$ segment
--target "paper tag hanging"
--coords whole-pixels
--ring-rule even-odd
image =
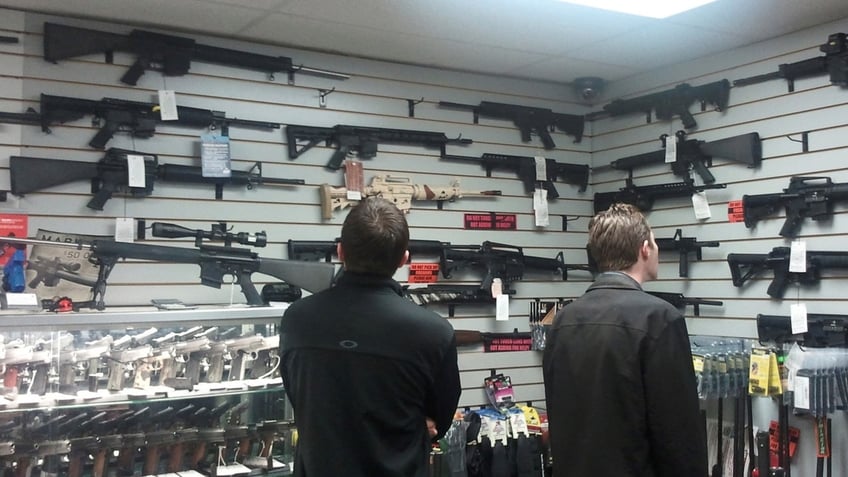
[[[808,329],[807,311],[804,303],[790,304],[790,316],[791,332],[793,335],[806,333]]]
[[[547,158],[540,156],[534,156],[535,166],[535,175],[536,181],[546,181],[547,179],[546,164]]]
[[[547,198],[547,190],[543,189],[535,189],[533,197],[534,215],[536,227],[546,227],[550,225]]]
[[[706,196],[706,191],[702,191],[696,192],[692,195],[692,200],[693,208],[696,219],[702,220],[711,218],[710,204],[709,203]]]
[[[677,156],[677,135],[671,134],[666,136],[665,143],[665,163],[671,163],[676,162]]]
[[[806,243],[801,240],[792,241],[790,252],[789,272],[798,273],[806,273]]]
[[[127,171],[128,175],[127,180],[128,180],[127,185],[130,187],[145,188],[146,184],[145,163],[144,156],[135,154],[127,154],[126,158],[127,162]]]
[[[161,121],[174,121],[179,119],[176,101],[175,91],[171,90],[158,90],[159,106],[158,104]]]
[[[201,135],[201,155],[202,177],[231,177],[232,172],[231,168],[230,149],[229,137],[225,136],[209,135]]]

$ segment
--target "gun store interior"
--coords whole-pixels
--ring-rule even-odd
[[[844,247],[848,223],[848,1],[702,0],[686,11],[679,0],[657,12],[638,10],[659,2],[631,2],[623,12],[585,0],[406,1],[96,0],[2,0],[0,4],[0,367],[0,465],[3,475],[26,476],[507,476],[650,476],[771,477],[848,475],[848,313],[848,253]]]

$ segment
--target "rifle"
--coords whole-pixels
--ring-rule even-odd
[[[791,63],[780,64],[777,71],[745,78],[734,80],[733,86],[742,86],[759,83],[779,78],[786,79],[788,83],[788,91],[793,92],[796,79],[829,74],[831,83],[844,86],[848,83],[848,71],[845,67],[846,60],[848,60],[848,44],[845,33],[835,33],[828,36],[827,42],[818,48],[826,55]]]
[[[244,186],[248,189],[264,184],[302,185],[306,182],[301,179],[269,178],[262,176],[262,162],[256,162],[248,171],[231,171],[231,177],[204,177],[200,167],[171,164],[160,164],[156,155],[115,148],[110,148],[98,162],[77,161],[19,156],[11,156],[9,167],[11,191],[14,195],[20,196],[62,184],[90,179],[94,196],[87,204],[87,208],[102,210],[106,202],[117,192],[123,192],[135,197],[151,196],[156,179],[167,182],[215,185],[215,199],[222,199],[224,185]],[[143,187],[130,186],[128,180],[129,158],[134,156],[143,157],[145,182]]]
[[[642,211],[650,211],[656,199],[661,198],[681,197],[690,196],[697,192],[709,189],[725,189],[727,184],[708,184],[696,185],[691,177],[680,182],[639,186],[634,185],[631,178],[627,178],[625,187],[616,192],[610,192],[594,193],[594,212],[598,213],[607,209],[614,203],[625,203],[634,205]]]
[[[135,62],[121,78],[121,82],[135,86],[139,78],[147,70],[161,71],[164,76],[181,76],[187,74],[192,60],[259,71],[267,73],[272,81],[276,72],[286,72],[290,83],[294,83],[294,73],[300,72],[337,79],[349,79],[346,74],[294,65],[291,58],[283,56],[277,57],[199,44],[192,39],[135,29],[125,35],[45,22],[44,27],[44,59],[51,62],[98,53],[105,53],[107,63],[112,63],[112,54],[116,51],[128,52],[136,56]]]
[[[648,124],[652,121],[651,113],[652,109],[657,120],[670,121],[674,115],[679,116],[685,129],[692,129],[698,126],[688,107],[697,100],[701,105],[701,111],[705,111],[708,103],[714,105],[716,111],[722,111],[727,108],[729,99],[730,83],[726,78],[719,81],[699,86],[692,86],[687,83],[680,84],[671,89],[630,99],[617,99],[603,107],[604,112],[593,113],[589,115],[591,120],[605,115],[616,116],[639,112],[646,114]]]
[[[336,255],[337,245],[341,239],[330,241],[298,241],[289,239],[287,247],[288,258],[292,260],[319,261],[332,262],[332,257]],[[445,249],[451,246],[451,243],[432,240],[410,239],[406,248],[410,253],[410,257],[417,254],[434,255],[442,256]]]
[[[199,265],[201,269],[200,280],[202,285],[216,288],[220,288],[224,281],[224,275],[232,275],[239,285],[249,305],[259,306],[264,304],[251,279],[251,275],[255,272],[267,274],[293,285],[314,293],[329,287],[335,272],[334,266],[324,263],[313,263],[260,257],[249,249],[205,245],[195,249],[132,243],[126,243],[103,239],[94,240],[89,243],[68,243],[26,238],[5,237],[1,240],[9,243],[50,245],[91,250],[91,259],[99,265],[97,282],[93,290],[96,308],[101,309],[106,308],[103,300],[108,276],[119,258],[125,258],[176,263],[189,263]]]
[[[156,237],[174,238],[191,237],[195,237],[195,246],[200,247],[203,239],[215,241],[223,241],[226,247],[230,247],[234,241],[239,244],[257,247],[265,247],[267,244],[267,235],[265,231],[253,233],[240,232],[234,233],[230,232],[231,228],[228,228],[226,222],[219,222],[216,224],[212,224],[209,231],[198,229],[191,229],[174,224],[161,222],[153,222],[151,226],[152,235]]]
[[[280,124],[262,121],[228,118],[224,112],[183,106],[177,106],[178,120],[162,121],[158,104],[110,98],[104,98],[99,101],[41,94],[41,113],[29,112],[21,114],[13,113],[3,113],[0,118],[7,122],[33,124],[34,118],[45,133],[51,133],[50,126],[56,123],[64,123],[80,119],[87,115],[93,116],[93,124],[100,127],[99,131],[89,142],[89,146],[98,149],[104,149],[106,144],[116,132],[123,131],[130,132],[133,137],[148,138],[155,134],[156,125],[161,122],[184,127],[220,129],[222,135],[227,135],[229,126],[235,126],[259,129],[279,129]]]
[[[810,217],[814,220],[821,220],[833,217],[835,202],[848,199],[848,183],[833,183],[829,177],[807,177],[795,176],[790,179],[790,185],[780,193],[749,195],[744,195],[742,200],[745,226],[750,229],[762,218],[776,212],[781,206],[785,209],[786,219],[780,231],[780,236],[793,238],[798,235],[804,218]]]
[[[833,314],[807,314],[807,332],[797,335],[792,333],[791,316],[785,316],[757,314],[757,321],[758,337],[761,342],[773,341],[780,343],[787,341],[795,341],[803,346],[814,347],[844,347],[848,342],[848,316]]]
[[[646,292],[671,304],[682,311],[684,310],[686,306],[693,306],[694,316],[700,316],[700,305],[723,306],[723,301],[707,300],[701,298],[687,297],[679,293],[666,292],[646,291]]]
[[[496,169],[506,169],[515,171],[522,182],[526,193],[532,195],[539,183],[548,192],[547,199],[558,199],[559,194],[553,183],[561,177],[565,183],[579,186],[579,191],[584,193],[588,184],[590,168],[586,165],[563,163],[557,162],[553,159],[539,158],[544,160],[546,176],[542,179],[537,177],[537,158],[526,156],[519,156],[487,153],[478,158],[472,156],[446,155],[441,159],[452,161],[479,162],[486,170],[486,176],[491,177],[492,171]]]
[[[707,185],[715,182],[715,178],[707,168],[712,166],[712,159],[717,157],[740,163],[747,164],[749,168],[759,167],[762,158],[761,141],[758,133],[750,133],[714,141],[707,142],[694,139],[686,139],[686,132],[681,130],[676,132],[674,140],[678,141],[675,160],[670,163],[673,174],[683,177],[689,177],[691,171],[696,172]],[[597,170],[607,167],[614,169],[631,171],[635,167],[651,164],[659,164],[665,162],[666,154],[665,148],[670,135],[664,134],[660,138],[664,149],[652,152],[627,157],[615,160],[608,165],[593,168]]]
[[[321,142],[328,146],[335,145],[336,149],[325,167],[331,170],[338,170],[347,156],[355,151],[360,160],[376,157],[379,143],[406,144],[418,145],[428,148],[438,148],[442,157],[446,154],[446,144],[468,145],[472,143],[471,139],[457,138],[448,138],[445,133],[425,131],[381,128],[345,125],[338,125],[331,127],[318,127],[288,124],[286,128],[288,154],[290,159],[295,159]]]
[[[425,184],[411,184],[411,178],[402,176],[375,175],[372,179],[371,184],[362,190],[362,196],[367,197],[377,196],[390,200],[403,212],[408,213],[411,208],[413,200],[420,201],[436,201],[440,210],[444,201],[452,202],[466,196],[501,196],[501,190],[467,191],[461,190],[459,180],[455,179],[447,186],[432,186]],[[334,187],[323,183],[320,187],[322,219],[331,219],[334,210],[355,206],[359,201],[349,199],[347,187]]]
[[[550,133],[555,128],[575,137],[574,143],[580,143],[584,130],[584,116],[560,113],[555,113],[550,109],[485,101],[481,101],[478,106],[451,102],[440,101],[438,106],[453,109],[468,110],[472,111],[474,124],[478,124],[480,116],[490,118],[511,120],[519,130],[522,142],[530,142],[533,132],[539,137],[545,149],[552,149],[556,147]]]
[[[774,277],[768,288],[767,294],[774,298],[782,298],[788,285],[793,282],[802,285],[819,283],[822,269],[843,269],[848,268],[848,252],[828,251],[806,251],[806,272],[790,272],[790,247],[776,247],[767,254],[728,254],[727,259],[731,272],[733,285],[737,287],[743,286],[745,282],[769,269],[773,272]]]
[[[493,298],[490,290],[485,290],[476,285],[433,284],[423,287],[410,287],[407,285],[403,287],[403,295],[418,305],[422,306],[433,304],[446,305],[448,308],[448,317],[454,317],[456,307],[461,305],[474,304],[491,304],[495,303],[495,298]],[[515,290],[506,290],[504,294],[511,295],[515,294]]]
[[[693,237],[682,237],[682,229],[677,229],[672,238],[655,238],[659,251],[675,251],[679,252],[679,277],[688,277],[688,273],[689,255],[694,252],[697,260],[702,260],[702,247],[718,247],[721,243],[717,241],[705,241],[701,242]]]

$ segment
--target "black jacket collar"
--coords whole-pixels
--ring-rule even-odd
[[[344,271],[336,282],[337,286],[350,286],[376,288],[384,287],[389,288],[398,295],[402,296],[402,286],[392,278],[379,275]]]
[[[641,285],[634,279],[628,275],[622,272],[613,271],[611,272],[604,272],[598,275],[593,284],[589,287],[588,291],[596,289],[623,289],[642,290]]]

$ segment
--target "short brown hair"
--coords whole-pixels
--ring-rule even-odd
[[[407,249],[409,241],[408,225],[404,214],[390,201],[377,197],[369,197],[364,199],[349,212],[343,224],[341,235],[345,269],[352,272],[375,274],[390,277],[395,273]]]
[[[589,224],[589,236],[588,249],[595,261],[600,272],[626,270],[636,263],[640,247],[645,240],[650,240],[651,234],[651,229],[644,215],[634,205],[617,203],[610,206],[607,210],[600,212],[593,217]]]

